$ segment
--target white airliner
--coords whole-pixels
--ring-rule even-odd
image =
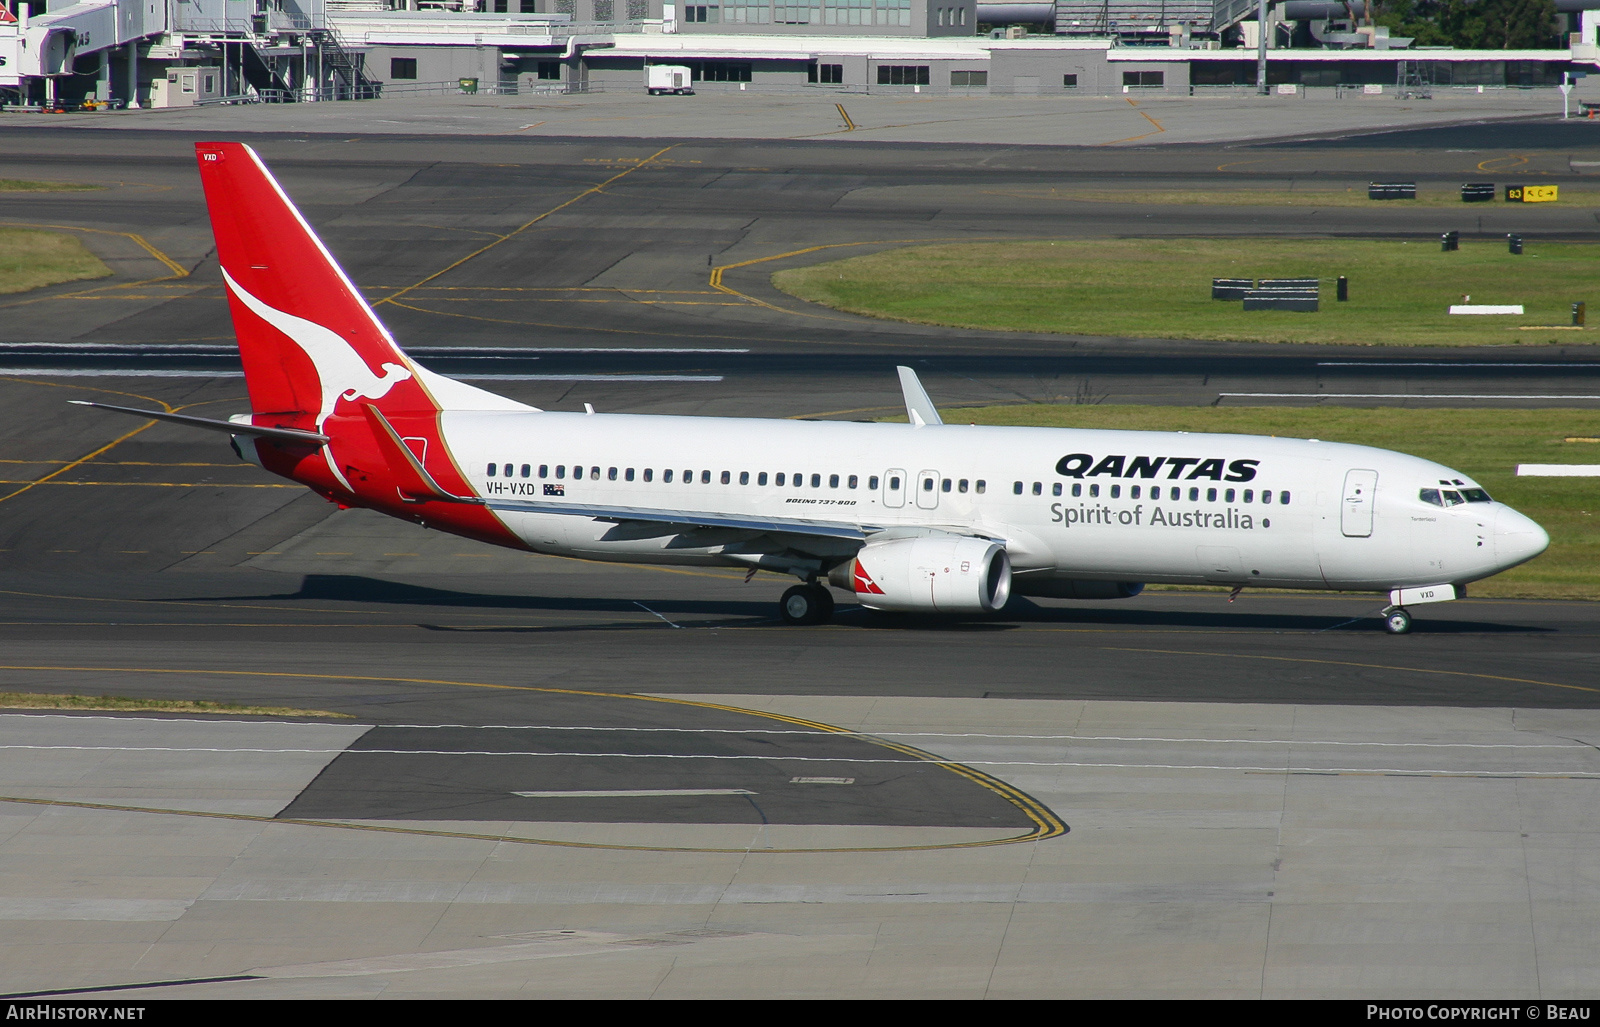
[[[733,566],[791,575],[804,582],[785,591],[778,612],[791,624],[819,624],[832,614],[831,584],[871,610],[978,614],[1000,610],[1012,594],[1089,599],[1133,597],[1146,582],[1387,592],[1386,627],[1396,634],[1411,628],[1406,606],[1458,598],[1465,584],[1527,561],[1548,547],[1546,532],[1456,470],[1416,457],[1362,446],[1256,436],[945,425],[911,369],[899,368],[910,423],[901,425],[542,411],[432,373],[403,353],[250,147],[235,143],[200,143],[197,153],[253,411],[225,421],[91,404],[231,434],[238,455],[347,507],[365,507],[436,529],[516,549],[610,561]]]

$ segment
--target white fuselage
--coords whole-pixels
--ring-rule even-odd
[[[448,447],[480,497],[820,520],[899,530],[934,529],[1003,539],[1016,573],[1027,578],[1378,590],[1480,579],[1530,558],[1549,541],[1539,526],[1499,502],[1459,500],[1478,487],[1458,471],[1420,458],[1370,447],[1258,436],[948,425],[905,425],[697,417],[446,411],[442,423]],[[668,529],[581,516],[500,510],[500,519],[535,551],[630,562],[749,564],[740,554],[771,548],[771,532],[737,528]],[[858,543],[820,537],[799,546],[824,560],[848,558]],[[1458,495],[1453,506],[1423,499],[1425,488]]]

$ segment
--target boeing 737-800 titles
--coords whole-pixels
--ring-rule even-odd
[[[229,433],[238,455],[335,501],[513,549],[599,560],[740,567],[795,576],[778,609],[792,624],[825,622],[833,607],[829,584],[874,610],[979,614],[1000,610],[1011,596],[1130,598],[1147,582],[1387,592],[1386,627],[1397,634],[1410,628],[1408,605],[1458,598],[1465,584],[1522,563],[1547,548],[1546,532],[1456,470],[1408,455],[1354,445],[1256,436],[945,425],[912,371],[899,368],[910,424],[872,424],[542,411],[431,372],[405,355],[253,151],[239,143],[200,143],[197,154],[253,412],[222,421],[118,407],[112,409]]]

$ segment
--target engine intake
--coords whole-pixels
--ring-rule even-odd
[[[1010,597],[1012,577],[1009,558],[1003,544],[985,539],[950,536],[922,536],[867,543],[854,558],[831,572],[830,583],[856,594],[861,605],[870,609],[903,612],[986,613],[1003,608]]]

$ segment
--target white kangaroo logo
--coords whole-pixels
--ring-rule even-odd
[[[398,363],[383,362],[383,376],[376,375],[350,344],[335,332],[319,324],[273,308],[243,289],[224,269],[223,275],[228,286],[250,310],[293,341],[313,363],[319,380],[321,396],[315,425],[320,432],[339,398],[351,401],[359,397],[374,400],[382,398],[397,383],[414,377],[412,371]],[[328,446],[322,448],[323,456],[331,472],[347,489],[351,487]]]
[[[354,400],[359,397],[374,400],[382,398],[396,383],[413,378],[413,373],[401,364],[390,362],[382,363],[383,376],[375,375],[348,342],[326,327],[269,306],[243,289],[224,269],[223,274],[230,288],[250,310],[293,341],[315,365],[321,391],[321,406],[315,423],[320,431],[326,418],[332,414],[337,399]]]

